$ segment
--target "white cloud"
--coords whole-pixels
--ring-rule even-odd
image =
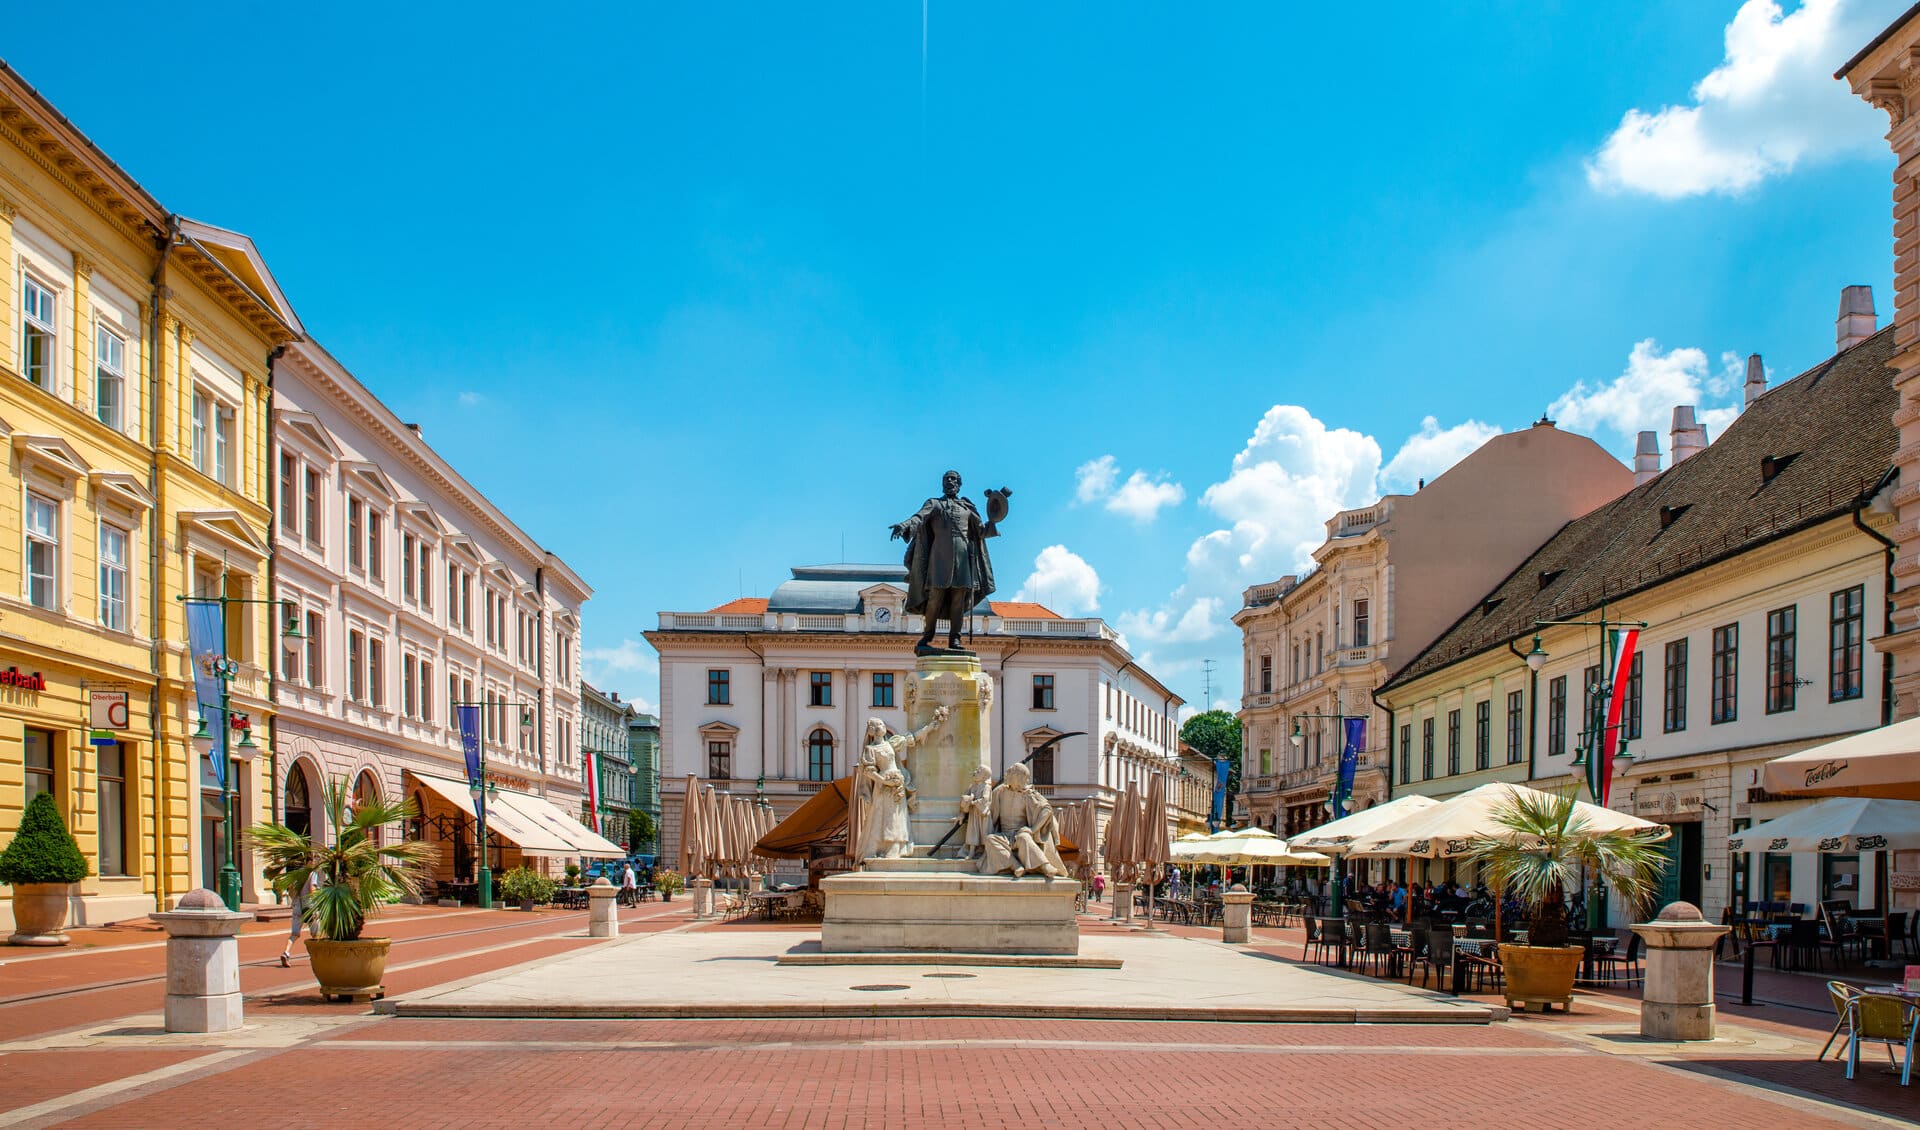
[[[1834,69],[1891,20],[1905,0],[1808,0],[1789,15],[1773,0],[1745,0],[1725,29],[1725,59],[1693,87],[1689,105],[1665,106],[1652,113],[1632,108],[1587,165],[1589,185],[1606,192],[1638,192],[1668,199],[1712,193],[1738,194],[1772,175],[1851,153],[1880,151],[1884,126],[1870,107],[1831,77]]]
[[[1422,421],[1420,431],[1407,439],[1400,449],[1382,470],[1380,475],[1383,489],[1413,490],[1420,481],[1435,478],[1502,431],[1499,427],[1473,420],[1443,430],[1434,416],[1427,416]]]
[[[1132,611],[1121,614],[1118,627],[1131,641],[1136,639],[1155,644],[1197,643],[1211,638],[1220,632],[1221,623],[1215,619],[1222,602],[1214,597],[1198,597],[1177,615],[1167,607],[1154,611]]]
[[[1621,374],[1609,383],[1590,387],[1582,380],[1551,404],[1549,411],[1559,426],[1582,432],[1610,431],[1629,441],[1641,430],[1653,430],[1665,436],[1671,427],[1673,407],[1691,404],[1699,408],[1698,419],[1709,427],[1709,439],[1716,438],[1738,414],[1744,379],[1744,363],[1736,353],[1722,353],[1718,371],[1711,368],[1706,352],[1694,347],[1678,347],[1663,353],[1653,338],[1636,343]],[[1715,405],[1714,401],[1731,398],[1727,403]]]
[[[1102,503],[1106,510],[1124,515],[1140,523],[1151,522],[1163,508],[1180,504],[1186,497],[1185,488],[1162,473],[1151,475],[1136,469],[1122,483],[1117,459],[1109,453],[1083,464],[1076,471],[1075,504]]]
[[[1045,548],[1035,557],[1033,570],[1014,598],[1023,601],[1038,601],[1064,616],[1078,616],[1098,610],[1100,586],[1098,574],[1089,563],[1063,545],[1055,544]]]
[[[644,642],[626,638],[616,647],[583,648],[581,652],[581,671],[585,680],[600,689],[619,692],[643,712],[656,711],[658,658]],[[633,693],[634,683],[646,683],[650,694]]]
[[[471,407],[479,405],[484,400],[483,395],[475,391],[463,391],[458,394],[457,399],[458,404],[464,407]]]

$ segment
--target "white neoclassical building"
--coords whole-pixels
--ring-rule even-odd
[[[921,618],[905,614],[906,570],[898,565],[842,564],[800,567],[767,598],[739,599],[702,612],[664,612],[646,637],[660,653],[663,762],[661,860],[677,859],[685,778],[690,773],[736,795],[764,795],[782,819],[828,782],[851,773],[864,720],[876,716],[898,731],[907,726],[902,692]],[[996,689],[989,755],[996,775],[1056,735],[1083,730],[1032,762],[1036,784],[1058,802],[1100,797],[1104,813],[1129,781],[1143,787],[1153,774],[1180,777],[1178,715],[1184,700],[1136,663],[1113,630],[1098,618],[1063,618],[1040,604],[995,601],[974,610],[972,644]]]
[[[294,603],[303,639],[282,639],[274,684],[276,719],[273,811],[292,827],[319,823],[322,777],[344,775],[358,791],[419,799],[425,838],[449,844],[438,865],[443,879],[467,879],[473,871],[472,815],[454,705],[480,702],[488,778],[535,820],[543,802],[578,828],[584,789],[581,760],[579,650],[581,610],[592,590],[564,561],[546,550],[474,487],[317,343],[292,345],[276,366],[273,386],[274,594]],[[492,864],[512,863],[518,847],[552,860],[573,854],[548,841],[515,845],[504,818],[489,831],[500,838]]]

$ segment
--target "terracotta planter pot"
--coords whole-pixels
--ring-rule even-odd
[[[1502,944],[1498,950],[1505,977],[1504,995],[1509,1006],[1523,1010],[1527,1004],[1538,1004],[1544,1008],[1555,1002],[1569,1009],[1574,985],[1583,956],[1581,947],[1536,947]]]
[[[384,996],[382,981],[391,942],[391,938],[363,938],[352,941],[336,941],[313,938],[306,945],[314,975],[324,998],[344,997],[373,999]]]
[[[12,886],[12,906],[17,930],[8,938],[9,944],[33,946],[59,946],[69,943],[69,937],[61,932],[68,915],[69,897],[75,885],[64,883],[23,883]]]

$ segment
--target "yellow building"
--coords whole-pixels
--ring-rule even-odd
[[[196,716],[179,594],[254,596],[267,592],[271,480],[266,472],[270,363],[278,347],[299,337],[298,323],[249,240],[169,213],[14,72],[0,63],[0,252],[9,275],[0,295],[0,434],[7,456],[0,477],[0,845],[10,840],[28,798],[51,791],[93,870],[72,906],[72,922],[99,922],[143,914],[211,880],[222,825],[206,791],[206,771],[188,741]],[[266,606],[233,607],[228,650],[239,663],[234,708],[265,720],[268,670],[278,632]],[[243,823],[270,809],[254,789],[252,765],[237,775]],[[0,929],[11,928],[11,905],[0,887]]]

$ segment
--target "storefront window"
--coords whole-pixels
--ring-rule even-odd
[[[1860,905],[1860,861],[1858,855],[1822,855],[1821,860],[1821,899],[1844,899],[1857,909]]]
[[[123,875],[128,873],[125,846],[126,809],[125,796],[125,757],[123,744],[100,747],[98,754],[99,853],[97,871],[103,875]]]
[[[1791,901],[1791,857],[1786,855],[1766,854],[1763,858],[1763,892],[1766,900],[1785,903]]]
[[[53,791],[54,780],[51,732],[27,728],[24,733],[25,761],[25,788],[24,801],[29,802],[40,793]]]

